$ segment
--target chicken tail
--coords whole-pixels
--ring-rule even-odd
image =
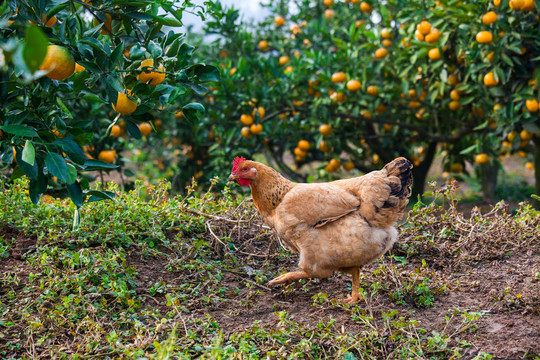
[[[382,170],[373,173],[373,175],[366,179],[361,189],[361,197],[362,201],[359,212],[371,226],[385,228],[393,225],[402,218],[405,207],[412,192],[412,183],[413,179],[412,172],[413,165],[410,161],[402,157],[400,157],[387,164]]]

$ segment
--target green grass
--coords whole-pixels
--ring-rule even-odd
[[[264,227],[249,201],[232,195],[227,188],[221,193],[198,194],[193,186],[185,197],[169,198],[167,181],[146,190],[139,182],[131,192],[122,192],[113,184],[106,189],[116,193],[116,200],[90,203],[80,210],[80,225],[73,226],[75,207],[67,200],[47,200],[34,207],[26,194],[26,181],[18,181],[13,185],[0,184],[0,227],[5,229],[0,238],[0,357],[10,359],[83,359],[106,358],[189,359],[270,358],[313,359],[332,358],[355,359],[407,358],[436,359],[459,358],[470,346],[478,321],[486,312],[453,307],[441,310],[438,323],[427,328],[416,317],[459,285],[430,265],[443,255],[465,263],[481,261],[474,243],[465,244],[470,251],[465,254],[459,231],[465,225],[453,226],[456,214],[449,212],[441,214],[436,205],[416,207],[409,215],[409,221],[402,229],[403,241],[390,257],[373,265],[361,278],[363,300],[354,305],[344,305],[336,298],[348,292],[347,288],[327,287],[334,282],[306,281],[270,291],[266,282],[286,269],[294,268],[294,261],[268,229]],[[525,207],[516,217],[482,217],[470,224],[491,229],[493,219],[515,232],[522,246],[529,246],[538,230],[534,225],[539,213]],[[497,258],[514,249],[509,242],[498,242],[487,248],[486,258]],[[520,308],[535,300],[522,298],[516,306]]]

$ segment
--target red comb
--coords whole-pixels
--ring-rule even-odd
[[[232,172],[235,172],[238,168],[240,164],[241,163],[246,160],[244,157],[236,157],[233,162],[233,167]]]

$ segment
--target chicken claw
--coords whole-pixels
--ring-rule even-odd
[[[272,286],[280,284],[287,283],[298,280],[303,279],[310,278],[310,276],[306,273],[302,271],[298,271],[300,272],[290,272],[282,275],[272,280],[267,285]]]
[[[358,292],[356,293],[353,292],[352,295],[348,295],[346,299],[341,300],[342,303],[345,304],[352,304],[355,302],[360,300],[361,298]]]

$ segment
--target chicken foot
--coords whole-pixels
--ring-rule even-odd
[[[359,283],[360,271],[360,267],[355,267],[347,270],[346,272],[352,275],[352,293],[347,298],[342,300],[342,303],[347,304],[351,304],[361,299],[359,292]]]
[[[295,272],[290,272],[282,275],[272,280],[267,285],[271,286],[279,284],[287,283],[298,280],[310,278],[310,277],[306,272],[302,271],[299,271]]]

